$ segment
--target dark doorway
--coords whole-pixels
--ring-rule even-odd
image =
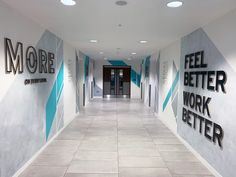
[[[131,71],[131,67],[129,66],[103,66],[103,97],[106,98],[110,98],[108,97],[115,98],[130,98],[130,90],[131,86],[130,85]]]

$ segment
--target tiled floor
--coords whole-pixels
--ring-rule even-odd
[[[119,177],[209,177],[213,177],[209,171],[200,163],[168,129],[155,117],[151,111],[138,101],[120,100],[112,100],[108,101],[102,100],[97,100],[89,104],[86,108],[47,148],[20,177]]]

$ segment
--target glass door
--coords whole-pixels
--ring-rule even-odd
[[[103,97],[121,97],[129,98],[130,96],[130,72],[131,68],[129,67],[118,67],[104,66],[103,71]]]
[[[123,95],[123,69],[117,69],[117,95]]]
[[[116,95],[116,76],[115,69],[111,69],[111,73],[110,86],[110,95]]]

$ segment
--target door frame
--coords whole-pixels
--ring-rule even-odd
[[[103,98],[130,98],[131,96],[131,66],[127,65],[128,66],[111,65],[103,65],[103,72],[102,70],[103,74]],[[114,70],[119,69],[129,69],[130,71],[130,75],[129,90],[129,95],[115,95],[117,94],[113,95],[104,95],[104,70],[105,68],[116,69]]]

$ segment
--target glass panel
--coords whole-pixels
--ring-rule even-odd
[[[110,86],[111,95],[115,95],[115,70],[113,69],[111,69],[111,88]]]
[[[119,95],[123,95],[123,69],[120,69],[119,72],[119,79],[118,92]]]

